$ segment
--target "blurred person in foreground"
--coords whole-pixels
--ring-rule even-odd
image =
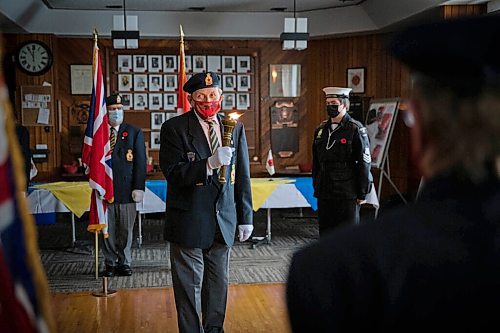
[[[497,40],[500,33],[500,18],[489,16],[434,23],[410,28],[396,35],[389,46],[390,52],[413,71],[413,93],[409,103],[415,120],[411,132],[413,153],[426,180],[418,201],[411,206],[394,211],[373,223],[339,229],[308,248],[298,252],[292,260],[287,289],[287,299],[292,332],[328,332],[359,331],[407,332],[443,329],[447,331],[483,331],[500,321],[500,188],[500,45]]]

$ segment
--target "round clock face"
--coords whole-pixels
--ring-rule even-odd
[[[32,41],[24,43],[18,50],[17,53],[17,62],[21,69],[27,73],[33,75],[39,75],[45,73],[49,69],[52,64],[53,59],[52,54],[50,50],[47,45],[37,41]]]

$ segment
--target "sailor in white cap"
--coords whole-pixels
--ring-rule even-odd
[[[313,149],[313,168],[312,173],[314,189],[314,194],[318,199],[318,215],[320,236],[341,224],[359,223],[359,205],[363,203],[372,183],[372,178],[370,172],[371,160],[369,142],[366,129],[361,123],[353,119],[347,112],[349,108],[349,98],[350,88],[332,87],[324,87],[328,119],[322,122],[315,131]]]

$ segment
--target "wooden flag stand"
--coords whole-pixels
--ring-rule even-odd
[[[93,292],[92,295],[98,297],[111,297],[116,295],[117,291],[115,290],[108,289],[108,279],[107,277],[103,277],[103,287],[102,291],[97,292]]]

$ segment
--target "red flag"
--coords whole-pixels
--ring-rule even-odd
[[[270,149],[268,153],[268,156],[266,162],[266,169],[271,176],[275,174],[275,169],[273,157],[271,149]]]
[[[180,28],[180,35],[181,33],[179,57],[180,58],[179,65],[178,87],[177,110],[184,112],[190,111],[191,107],[187,97],[189,95],[182,89],[187,80],[185,64],[184,40],[184,34],[181,25]]]
[[[56,332],[52,317],[49,290],[38,252],[37,236],[33,218],[28,212],[27,202],[23,194],[26,182],[22,158],[15,132],[15,127],[7,90],[1,71],[0,72],[0,234],[0,323],[1,331],[6,333],[15,332]]]
[[[114,202],[113,178],[111,164],[111,154],[109,138],[109,131],[108,118],[105,101],[103,80],[101,63],[97,41],[95,41],[93,55],[93,84],[89,116],[84,141],[82,156],[82,161],[86,169],[86,173],[89,177],[89,184],[92,189],[88,231],[93,232],[99,232],[103,230],[104,236],[107,237],[107,206],[106,202]]]

